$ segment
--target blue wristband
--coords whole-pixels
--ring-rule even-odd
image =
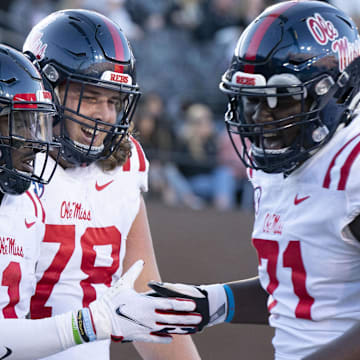
[[[225,322],[231,322],[234,316],[235,308],[235,303],[233,293],[231,289],[228,285],[224,284],[223,285],[227,296],[228,304],[228,312]]]
[[[87,336],[88,336],[89,341],[91,342],[96,340],[96,336],[92,323],[91,319],[90,310],[87,308],[82,308],[81,311],[83,315],[83,319],[85,331]]]

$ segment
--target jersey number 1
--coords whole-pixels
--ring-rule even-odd
[[[20,298],[19,289],[21,278],[21,271],[20,264],[16,262],[10,262],[3,272],[1,285],[9,288],[8,289],[9,302],[2,310],[4,318],[18,318],[15,311],[15,307],[18,303]]]

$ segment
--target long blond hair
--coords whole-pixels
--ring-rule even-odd
[[[98,160],[97,163],[102,169],[104,171],[109,171],[114,170],[117,166],[122,166],[131,155],[131,149],[132,143],[130,139],[131,131],[128,132],[128,133],[121,142],[115,152],[111,154],[111,156],[106,159],[102,160]]]

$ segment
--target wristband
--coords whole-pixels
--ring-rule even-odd
[[[224,284],[223,285],[227,296],[228,306],[228,312],[225,322],[231,322],[234,316],[235,308],[235,303],[233,293],[231,289],[228,285]]]
[[[91,342],[96,340],[96,336],[92,323],[90,311],[88,308],[84,308],[80,310],[79,309],[77,318],[78,320],[78,325],[80,334],[86,343],[87,342]]]
[[[82,344],[83,342],[81,338],[77,324],[77,321],[75,319],[74,314],[72,314],[72,327],[73,337],[76,344]]]
[[[95,341],[96,339],[96,335],[92,323],[90,312],[88,308],[83,308],[77,312],[76,319],[73,313],[72,318],[72,327],[74,340],[76,344],[80,344]]]

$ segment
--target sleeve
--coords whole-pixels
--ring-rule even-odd
[[[0,319],[0,337],[1,341],[0,348],[0,359],[18,360],[23,359],[29,360],[42,358],[62,351],[76,344],[72,332],[72,320],[73,315],[70,312],[62,315],[37,320],[23,319]]]

